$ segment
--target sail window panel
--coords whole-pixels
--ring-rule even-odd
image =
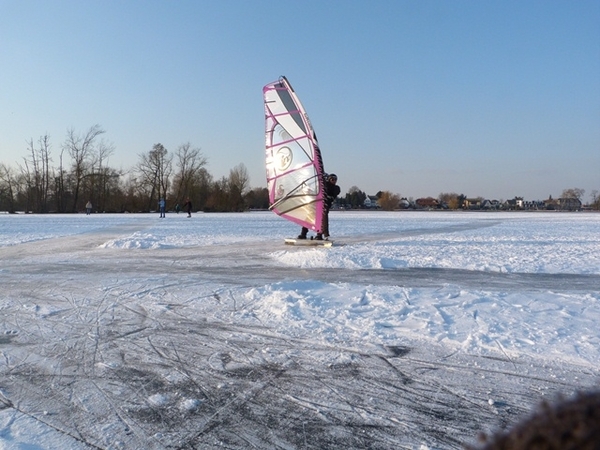
[[[287,196],[301,197],[314,196],[318,193],[318,178],[313,167],[308,167],[298,170],[289,172],[283,177],[273,177],[271,186],[273,186],[272,192],[276,201]]]
[[[277,93],[285,110],[289,112],[290,116],[294,121],[299,129],[300,128],[302,134],[307,134],[307,130],[302,116],[300,112],[301,108],[294,100],[290,92],[286,90],[278,90]]]
[[[299,127],[296,121],[293,117],[293,115],[285,114],[286,115],[277,116],[276,119],[279,124],[285,131],[290,138],[295,139],[299,139],[307,136],[306,131]],[[273,139],[277,139],[274,134]],[[278,137],[282,139],[282,136]]]

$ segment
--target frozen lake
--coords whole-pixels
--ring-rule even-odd
[[[542,400],[599,386],[600,372],[600,213],[345,212],[331,212],[332,248],[286,247],[282,239],[298,235],[299,228],[267,212],[235,214],[155,215],[0,215],[0,449],[36,449],[366,448],[447,449],[475,442],[477,434],[511,426]]]

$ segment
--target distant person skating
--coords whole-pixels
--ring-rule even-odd
[[[186,201],[184,204],[185,211],[186,211],[188,215],[187,217],[190,218],[191,216],[192,209],[192,205],[191,201],[188,196],[188,199],[187,197]]]
[[[164,199],[165,198],[161,198],[158,203],[160,215],[160,218],[165,218],[165,211],[166,203]]]
[[[316,235],[315,239],[318,240],[328,239],[330,235],[329,232],[329,226],[328,217],[329,211],[336,197],[340,194],[341,190],[337,183],[337,177],[334,173],[329,175],[325,174],[324,177],[325,182],[324,187],[325,194],[322,227],[322,231]],[[308,228],[302,226],[301,233],[298,237],[298,239],[307,239]]]
[[[90,215],[92,210],[92,205],[91,201],[88,201],[86,205],[86,215]]]

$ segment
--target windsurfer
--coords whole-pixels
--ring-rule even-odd
[[[328,217],[329,211],[336,197],[338,197],[341,191],[340,187],[337,184],[337,175],[333,174],[325,174],[324,177],[325,181],[324,185],[325,192],[323,213],[322,226],[321,232],[318,232],[315,238],[317,240],[327,239],[329,236],[329,224]],[[308,228],[302,226],[301,233],[298,237],[298,239],[307,239]]]

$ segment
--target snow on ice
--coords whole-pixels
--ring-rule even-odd
[[[371,448],[443,449],[475,443],[477,435],[512,426],[542,400],[598,388],[600,346],[600,215],[579,213],[335,212],[330,215],[335,245],[329,249],[285,246],[282,239],[295,236],[299,229],[270,213],[168,215],[164,220],[155,215],[0,215],[0,449],[4,449]]]

